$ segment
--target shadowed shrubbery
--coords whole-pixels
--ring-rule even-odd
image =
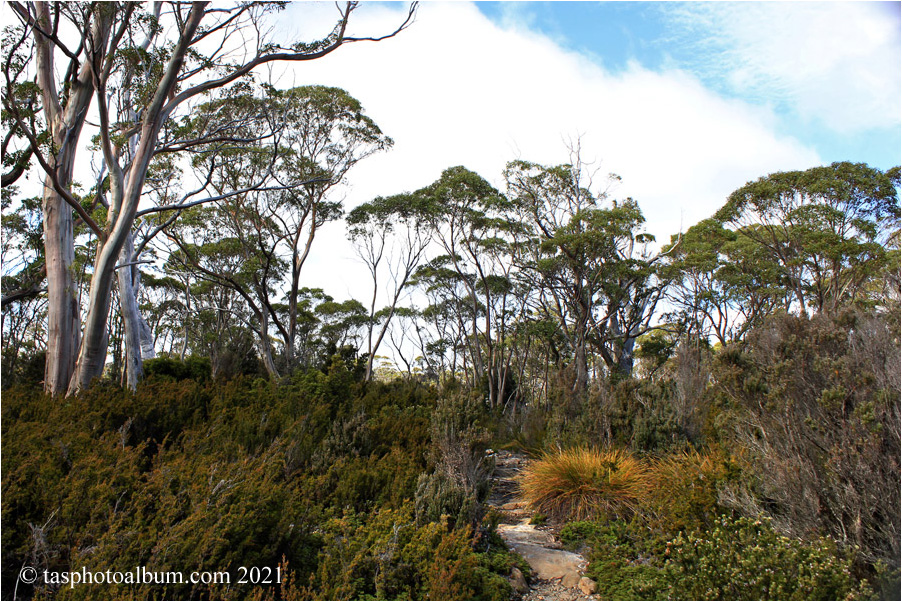
[[[173,357],[160,357],[143,361],[143,366],[145,377],[166,377],[176,380],[184,380],[189,379],[202,382],[210,378],[212,373],[211,361],[207,358],[196,356],[189,356],[183,360]]]
[[[850,312],[834,317],[818,315],[809,319],[790,316],[774,316],[762,327],[751,332],[746,341],[723,350],[715,364],[716,393],[720,407],[717,422],[725,444],[745,458],[747,486],[727,489],[724,498],[734,507],[751,516],[762,513],[772,517],[776,528],[792,536],[828,535],[845,548],[857,548],[862,561],[874,566],[881,562],[893,569],[899,569],[900,539],[900,388],[898,317]]]
[[[361,385],[341,361],[327,370],[298,374],[279,384],[261,379],[200,382],[160,369],[133,393],[103,383],[74,398],[54,399],[31,390],[14,389],[4,393],[2,409],[3,599],[11,598],[23,564],[40,570],[133,571],[137,565],[156,571],[228,571],[236,579],[238,567],[286,567],[285,586],[256,589],[251,585],[97,585],[66,587],[18,584],[18,598],[243,599],[250,597],[358,598],[381,597],[505,598],[510,590],[503,576],[507,551],[486,543],[490,533],[478,527],[413,520],[413,501],[420,476],[434,473],[431,415],[437,403],[435,390],[413,383]]]

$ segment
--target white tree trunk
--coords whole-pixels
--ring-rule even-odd
[[[47,343],[44,389],[49,394],[56,395],[64,393],[74,370],[78,347],[80,318],[76,287],[73,275],[74,247],[72,209],[51,187],[45,187],[43,203],[43,223],[48,296],[48,320]]]
[[[129,390],[135,390],[138,382],[143,375],[141,338],[142,330],[141,326],[142,322],[140,315],[136,296],[137,292],[132,277],[132,265],[134,252],[133,235],[129,232],[120,257],[120,267],[117,273],[119,292],[121,317],[123,321],[125,343],[124,348],[125,359],[124,363],[125,375],[124,381]]]
[[[72,210],[54,186],[53,179],[49,174],[45,179],[42,206],[46,269],[48,288],[48,328],[44,390],[53,395],[64,393],[75,368],[75,359],[78,348],[80,316],[76,286],[73,275],[74,245]],[[43,110],[56,152],[55,163],[56,184],[67,190],[71,185],[77,144],[93,94],[90,63],[84,63],[69,93],[65,108],[60,105],[55,80],[54,44],[41,35],[35,34],[37,83],[42,90]],[[92,42],[96,47],[104,48],[108,34],[108,18],[101,17],[92,29]],[[35,4],[38,21],[49,25],[50,17],[48,4],[41,2]]]

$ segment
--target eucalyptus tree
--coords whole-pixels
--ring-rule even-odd
[[[0,239],[0,253],[2,257],[2,367],[4,386],[11,385],[23,358],[37,353],[39,346],[46,343],[46,332],[44,326],[46,315],[46,299],[42,294],[45,282],[44,269],[43,244],[41,237],[41,219],[40,198],[21,199],[15,209],[11,208],[13,200],[12,195],[4,194],[2,201],[2,235]]]
[[[530,225],[530,233],[519,246],[518,261],[525,273],[533,274],[540,316],[556,319],[573,355],[573,393],[586,391],[590,374],[590,356],[594,350],[613,372],[630,374],[635,339],[648,330],[655,308],[663,293],[663,284],[656,266],[664,254],[650,255],[647,246],[654,238],[641,231],[644,220],[637,204],[631,199],[603,208],[608,192],[594,192],[592,179],[575,151],[571,163],[550,167],[524,161],[510,162],[505,171],[509,194],[523,223]]]
[[[10,131],[26,139],[29,157],[34,154],[46,173],[42,204],[48,303],[47,351],[45,389],[53,393],[64,392],[74,369],[79,342],[79,314],[72,268],[74,262],[73,209],[84,218],[89,217],[70,191],[76,154],[81,133],[94,92],[94,68],[112,49],[110,38],[114,25],[114,12],[106,8],[35,2],[28,6],[18,3],[9,4],[22,22],[16,29],[5,31],[4,74],[3,107],[10,122]],[[74,51],[60,39],[60,22],[72,22],[80,33]],[[62,81],[57,83],[56,50],[66,55],[68,62]],[[116,22],[117,43],[123,37],[122,22]]]
[[[301,271],[321,226],[342,216],[341,202],[335,199],[335,188],[343,182],[348,171],[361,160],[391,145],[391,141],[363,111],[361,104],[342,89],[319,86],[308,86],[281,91],[265,87],[262,97],[249,88],[227,93],[205,105],[202,113],[185,124],[200,137],[213,138],[207,132],[221,130],[236,122],[241,123],[242,144],[236,145],[214,141],[200,147],[193,166],[217,200],[204,209],[192,209],[208,218],[169,225],[167,231],[185,252],[190,265],[204,277],[236,290],[250,306],[264,362],[270,375],[278,376],[270,338],[270,324],[281,339],[285,367],[292,369],[297,365]],[[204,262],[203,254],[188,249],[192,240],[210,237],[209,223],[216,223],[218,235],[235,241],[245,266],[254,266],[239,279],[232,265],[218,271]]]
[[[145,274],[143,278],[142,295],[144,301],[141,305],[142,315],[146,315],[155,348],[159,347],[163,353],[185,359],[188,349],[190,316],[192,311],[190,289],[190,281],[182,271],[174,274],[167,273],[158,277],[152,274]]]
[[[458,378],[462,376],[465,380],[473,381],[471,373],[471,331],[474,320],[470,315],[473,310],[473,305],[459,274],[448,266],[450,259],[445,255],[441,255],[426,262],[415,271],[411,282],[426,299],[426,307],[416,310],[425,325],[416,329],[418,346],[426,361],[433,366],[440,378],[445,377]]]
[[[170,236],[179,249],[170,258],[170,262],[181,261],[180,269],[191,272],[196,280],[206,282],[237,294],[245,310],[236,314],[256,334],[261,358],[269,376],[278,377],[279,373],[275,363],[270,329],[271,303],[276,287],[287,269],[287,264],[269,251],[277,244],[271,234],[272,221],[258,212],[255,204],[245,202],[247,197],[238,196],[230,198],[226,205],[191,208],[172,229]]]
[[[367,327],[367,361],[365,378],[368,382],[373,377],[373,365],[376,354],[391,325],[392,320],[399,308],[399,302],[421,262],[431,241],[432,233],[426,226],[427,215],[435,209],[428,198],[421,194],[402,194],[389,197],[379,197],[352,210],[347,217],[348,236],[354,244],[356,252],[369,271],[373,283]],[[389,304],[377,310],[380,278],[384,277],[383,271],[388,271],[385,285]]]
[[[672,321],[692,335],[706,339],[712,335],[722,344],[741,339],[752,328],[762,323],[765,317],[779,311],[787,311],[792,303],[792,295],[786,285],[779,266],[762,246],[742,234],[726,229],[714,219],[706,219],[686,231],[666,268],[669,282],[667,297],[669,303],[674,309],[671,313]]]
[[[445,290],[444,308],[454,310],[468,361],[464,365],[472,368],[472,381],[486,386],[489,406],[508,401],[502,398],[511,383],[510,350],[505,343],[512,317],[523,311],[519,296],[514,294],[511,254],[511,245],[518,234],[518,223],[510,218],[511,203],[497,190],[478,174],[459,166],[446,169],[438,180],[417,193],[427,198],[433,210],[428,213],[426,223],[431,231],[433,239],[444,253],[418,273],[418,280],[434,291]]]
[[[810,311],[831,313],[848,304],[873,304],[872,292],[877,282],[899,270],[899,252],[891,250],[891,240],[900,227],[899,167],[883,172],[860,163],[839,162],[802,171],[778,172],[749,183],[732,193],[723,208],[716,213],[714,218],[743,238],[759,246],[779,268],[781,280],[794,297],[794,309],[804,316]]]
[[[205,141],[179,137],[177,128],[171,128],[172,137],[161,139],[161,133],[171,118],[197,97],[250,76],[257,67],[279,61],[317,60],[349,42],[383,39],[397,34],[413,21],[414,4],[398,29],[378,38],[349,37],[345,32],[356,2],[343,4],[333,31],[318,41],[282,46],[263,37],[269,13],[284,7],[284,2],[255,2],[213,7],[209,2],[155,3],[147,11],[140,3],[9,3],[20,22],[9,36],[10,44],[5,54],[3,104],[46,176],[44,190],[44,223],[48,289],[48,357],[45,387],[50,393],[77,392],[102,373],[106,350],[106,330],[114,276],[133,227],[151,160],[160,152],[181,152]],[[108,175],[103,186],[109,195],[102,221],[95,220],[72,193],[74,163],[87,113],[93,98],[98,117],[97,145]],[[79,345],[80,318],[70,271],[73,260],[73,210],[90,227],[97,239],[96,261],[92,275],[82,339]],[[42,119],[31,121],[19,102],[20,86],[33,78],[41,97]],[[56,52],[66,56],[64,66],[56,63]]]
[[[321,225],[341,217],[341,203],[335,199],[335,190],[345,179],[347,173],[361,160],[391,147],[393,142],[364,111],[360,102],[342,89],[322,86],[307,86],[274,93],[274,99],[281,108],[280,114],[285,126],[282,136],[282,145],[287,150],[280,166],[279,181],[303,181],[302,185],[290,186],[277,195],[278,208],[273,214],[290,254],[290,281],[287,297],[288,312],[286,349],[288,365],[293,365],[298,324],[297,308],[302,269],[309,255],[316,235]]]

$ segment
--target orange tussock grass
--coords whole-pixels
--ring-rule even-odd
[[[555,520],[583,520],[605,517],[627,517],[636,511],[647,491],[647,470],[644,464],[627,451],[613,448],[605,449],[576,448],[546,453],[539,459],[528,465],[519,478],[519,486],[522,497],[534,511],[544,514]]]

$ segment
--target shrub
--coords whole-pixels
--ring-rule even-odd
[[[517,562],[496,536],[475,534],[469,527],[449,531],[445,525],[432,522],[417,526],[409,504],[397,510],[384,509],[367,514],[347,513],[326,523],[323,528],[325,544],[318,556],[317,568],[308,586],[299,592],[301,599],[435,599],[439,600],[478,599],[509,599],[511,590],[505,576]]]
[[[189,379],[201,382],[210,379],[212,368],[209,358],[196,356],[189,356],[183,360],[173,357],[160,357],[143,361],[143,368],[146,377],[154,376],[171,378],[175,380],[184,380]]]
[[[561,541],[570,549],[577,550],[587,555],[590,561],[586,574],[598,583],[598,597],[606,600],[654,600],[667,598],[669,594],[663,571],[665,543],[638,520],[627,522],[617,520],[608,522],[577,521],[564,526],[561,532]]]
[[[447,396],[438,403],[431,420],[432,446],[429,453],[432,469],[418,477],[416,494],[416,515],[418,523],[429,521],[438,521],[445,515],[453,528],[468,525],[474,529],[480,524],[485,513],[484,503],[489,493],[489,478],[494,468],[493,461],[484,455],[488,442],[488,431],[478,424],[487,417],[481,410],[481,402],[460,394]]]
[[[697,442],[689,437],[698,436],[702,428],[697,423],[702,413],[698,398],[686,399],[678,380],[664,379],[657,381],[622,378],[616,381],[600,380],[593,383],[587,395],[576,398],[567,392],[552,388],[553,408],[547,419],[547,438],[553,443],[562,447],[576,447],[598,444],[628,448],[637,452],[656,452],[685,446],[687,442]]]
[[[859,558],[872,565],[884,562],[892,569],[899,570],[900,546],[900,394],[898,318],[849,312],[839,316],[818,315],[809,319],[786,315],[775,316],[749,334],[745,342],[725,348],[714,365],[720,408],[717,422],[727,445],[742,453],[756,479],[746,491],[734,488],[729,499],[749,517],[763,512],[772,517],[778,530],[800,538],[813,533],[828,535],[847,548],[859,547]]]
[[[526,467],[519,479],[519,486],[523,497],[535,511],[546,515],[553,520],[575,519],[580,520],[599,517],[624,517],[635,513],[647,488],[647,472],[643,464],[628,452],[616,449],[595,450],[587,448],[577,448],[569,450],[547,453]]]
[[[649,494],[645,505],[659,529],[672,533],[686,529],[712,527],[715,519],[725,511],[718,502],[720,486],[739,471],[735,465],[719,451],[713,450],[703,453],[689,449],[662,456],[651,463],[649,474]]]
[[[874,595],[868,583],[855,579],[852,569],[853,559],[838,554],[836,544],[830,539],[818,539],[808,543],[779,535],[766,520],[719,516],[710,530],[692,530],[668,539],[639,519],[630,521],[576,522],[566,525],[561,532],[561,541],[570,548],[583,551],[590,558],[587,574],[597,582],[600,599],[751,600],[764,599],[823,600],[866,599]]]
[[[148,378],[133,394],[105,382],[64,401],[22,387],[4,391],[2,409],[2,598],[11,598],[23,563],[40,570],[131,570],[140,565],[154,571],[224,570],[236,575],[236,566],[290,566],[284,596],[311,591],[307,598],[362,595],[406,596],[389,584],[351,590],[309,590],[312,577],[341,549],[341,542],[325,539],[339,531],[327,528],[330,520],[357,521],[340,533],[347,535],[384,512],[384,520],[373,523],[370,536],[390,543],[395,524],[415,530],[411,513],[418,475],[427,470],[427,451],[432,447],[429,417],[435,405],[435,390],[407,382],[361,389],[342,363],[334,363],[327,373],[315,371],[279,383],[243,377],[230,381],[174,380],[173,376]],[[279,595],[275,589],[255,590],[234,583],[230,589],[183,584],[157,585],[97,584],[75,588],[18,584],[17,597],[104,599],[239,599]],[[456,572],[446,575],[460,590],[442,590],[442,595],[504,597],[506,582],[481,555],[487,548],[472,533],[432,524],[439,544]],[[395,575],[398,584],[405,578],[406,564],[385,561],[374,575]],[[426,596],[432,586],[423,586],[415,595]],[[340,583],[338,576],[322,583]]]
[[[694,532],[677,537],[667,545],[666,579],[671,587],[671,597],[676,599],[719,600],[730,599],[821,600],[866,599],[874,595],[865,581],[855,581],[851,571],[852,560],[837,555],[835,543],[827,539],[818,539],[808,544],[777,534],[767,519],[740,518],[736,520],[723,516],[711,532]]]

